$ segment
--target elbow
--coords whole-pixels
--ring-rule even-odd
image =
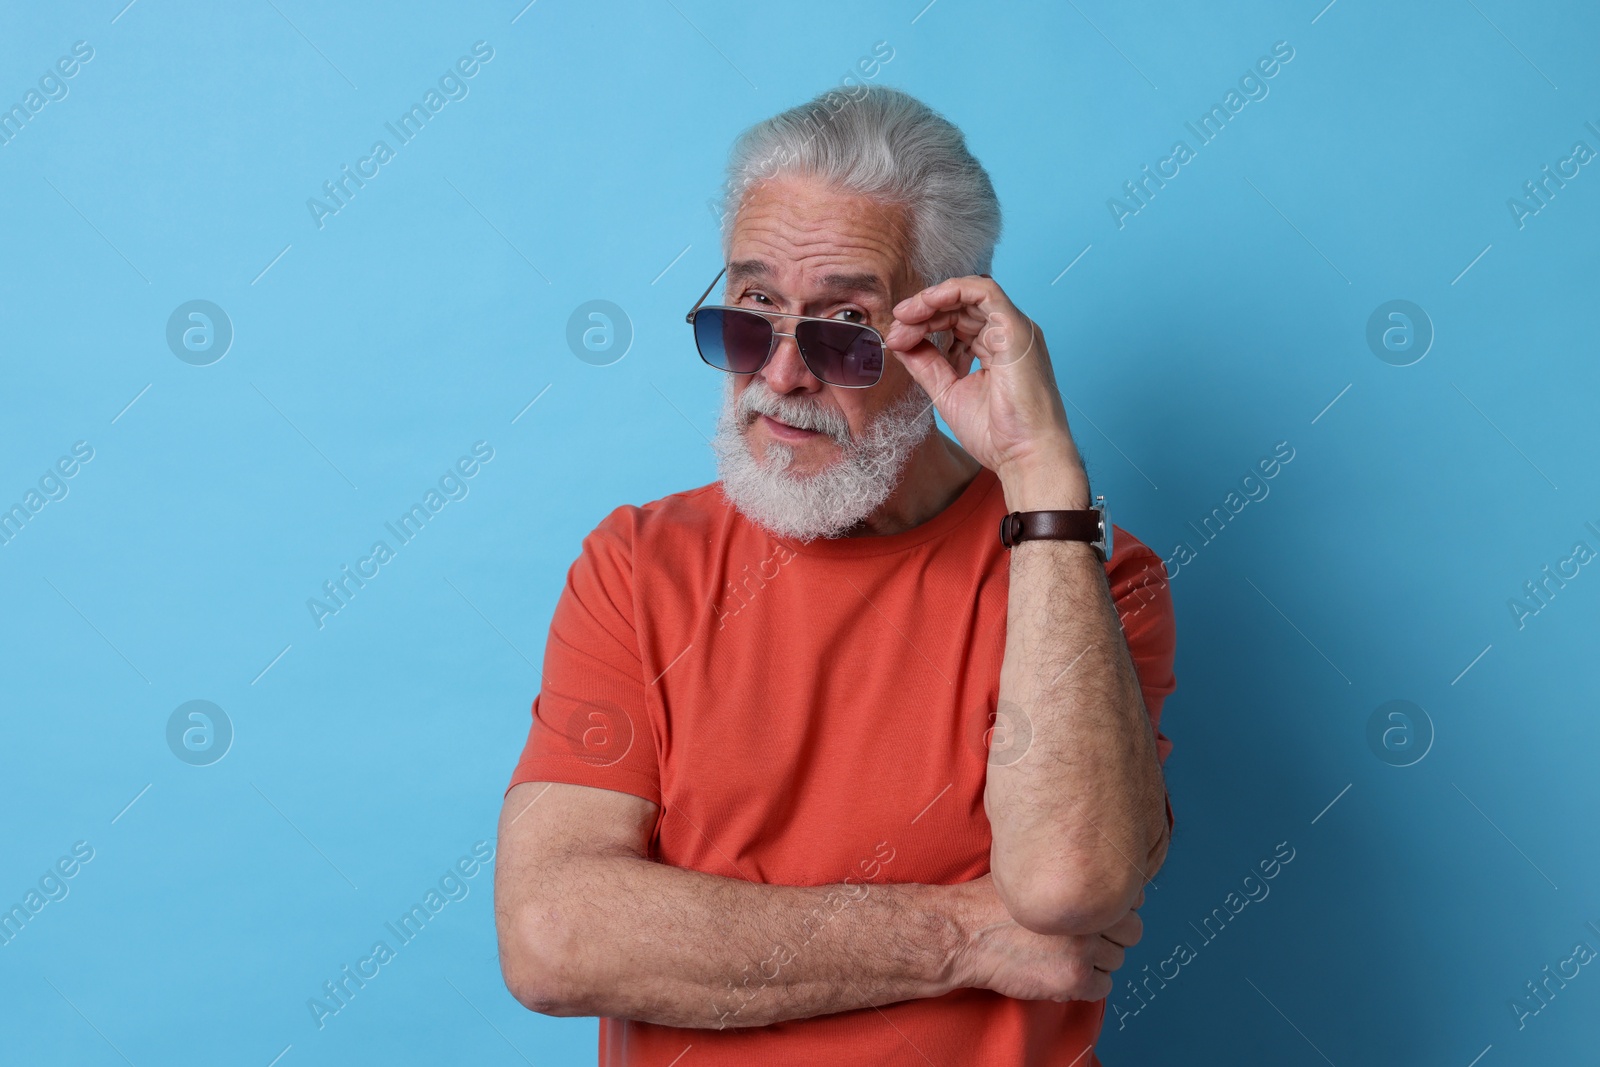
[[[1070,876],[1037,868],[1005,878],[996,870],[994,881],[996,890],[1014,921],[1026,929],[1039,934],[1085,936],[1102,932],[1112,926],[1131,909],[1143,886],[1138,874],[1129,867],[1127,877],[1106,870],[1100,877]]]
[[[990,859],[994,888],[1014,920],[1024,928],[1039,934],[1087,936],[1107,930],[1140,902],[1145,886],[1159,869],[1166,855],[1169,834],[1164,824],[1155,844],[1147,853],[1142,871],[1129,862],[1121,851],[1106,849],[1101,854],[1064,857],[1050,860],[997,849]]]
[[[1128,860],[1129,852],[1110,844],[1096,852],[1048,857],[1019,848],[1014,841],[997,842],[991,854],[991,869],[995,889],[1014,921],[1026,929],[1044,935],[1088,936],[1106,931],[1142,901],[1144,887],[1164,863],[1170,841],[1170,827],[1163,813],[1153,833],[1154,841],[1143,853],[1143,870]]]
[[[576,966],[570,935],[553,915],[535,921],[501,915],[498,922],[499,955],[502,974],[507,989],[516,1000],[531,1011],[550,1016],[565,1017],[595,1014],[588,1007],[589,996]]]

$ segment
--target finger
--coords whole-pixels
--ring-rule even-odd
[[[992,355],[986,365],[992,368],[1011,365],[1024,361],[1033,353],[1038,337],[1036,325],[1029,319],[1019,313],[1014,317],[990,316],[977,340],[980,345]]]
[[[1086,977],[1076,980],[1066,992],[1050,998],[1058,1002],[1067,1002],[1080,1001],[1093,1002],[1105,999],[1111,994],[1114,984],[1109,974],[1098,969],[1091,968]]]
[[[935,332],[952,332],[959,338],[969,342],[978,337],[995,316],[981,314],[977,308],[965,306],[957,309],[937,312],[921,321],[912,323],[896,320],[884,336],[885,342],[889,347],[908,349],[917,341]]]
[[[905,322],[919,322],[938,311],[955,309],[963,305],[985,306],[985,310],[1010,310],[1010,303],[999,286],[990,279],[976,276],[949,279],[926,288],[900,302],[893,310],[894,317]]]
[[[938,311],[916,322],[910,322],[897,318],[893,320],[886,338],[890,335],[918,330],[927,333],[950,329],[962,315],[962,309],[952,309],[953,310]]]
[[[954,334],[953,326],[956,316],[942,312],[940,318],[913,324],[894,322],[883,335],[885,346],[903,351],[912,349],[921,341],[937,333],[946,332]]]
[[[958,378],[946,355],[928,341],[922,341],[909,350],[887,349],[907,370],[910,375],[937,405],[941,397]]]
[[[948,324],[941,324],[933,319],[923,323],[909,324],[896,321],[883,336],[885,346],[891,349],[906,351],[913,349],[919,343],[934,333],[949,329]]]
[[[1108,974],[1121,968],[1125,960],[1125,951],[1123,947],[1105,939],[1101,938],[1093,953],[1093,963],[1096,970],[1104,972]]]
[[[949,323],[955,339],[973,348],[989,367],[1000,367],[1022,362],[1032,354],[1038,340],[1037,326],[1031,319],[1015,310],[983,312],[982,308],[965,305],[950,319],[951,312],[941,312],[920,324],[911,324],[907,328],[915,329],[932,322]]]
[[[1125,948],[1132,947],[1142,938],[1143,925],[1142,920],[1135,911],[1130,911],[1100,935],[1101,937]]]

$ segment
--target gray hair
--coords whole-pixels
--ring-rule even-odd
[[[838,188],[907,208],[911,227],[910,266],[925,286],[957,276],[988,273],[1003,224],[999,203],[987,172],[968,150],[962,133],[956,126],[908,93],[885,86],[861,84],[831,91],[752,126],[739,136],[731,149],[721,217],[724,260],[728,256],[734,218],[745,194],[761,182],[783,175],[815,176]]]

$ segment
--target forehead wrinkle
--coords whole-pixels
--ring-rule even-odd
[[[872,308],[871,319],[877,320],[898,289],[914,284],[906,260],[909,223],[904,208],[800,181],[761,186],[745,199],[734,221],[727,276],[727,299],[733,300],[732,290],[743,284],[757,283],[783,304],[794,298],[804,305],[817,305],[852,297]]]
[[[894,256],[904,251],[908,234],[904,208],[800,182],[761,187],[747,197],[736,216],[734,232],[749,236],[754,230],[782,243],[798,247],[835,242],[869,247],[880,255]]]
[[[882,297],[888,294],[888,286],[883,278],[874,271],[833,270],[816,280],[816,284],[823,292],[831,294],[862,294]],[[731,285],[741,282],[776,282],[776,273],[768,262],[762,259],[743,259],[730,263],[727,276]]]
[[[821,259],[869,256],[887,261],[895,259],[902,249],[894,233],[840,224],[835,221],[801,228],[790,225],[786,221],[757,216],[743,220],[735,239],[738,244],[755,245],[765,250],[770,249],[768,256],[786,260]],[[762,261],[761,252],[739,257],[738,262]],[[771,264],[763,261],[756,269],[764,271],[771,269]]]

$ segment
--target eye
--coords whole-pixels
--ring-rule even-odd
[[[764,293],[757,291],[750,291],[743,294],[742,300],[753,300],[759,303],[771,306],[772,302]]]
[[[844,317],[848,316],[845,321],[853,323],[866,325],[867,321],[866,313],[858,309],[851,308],[838,311],[834,317]]]

